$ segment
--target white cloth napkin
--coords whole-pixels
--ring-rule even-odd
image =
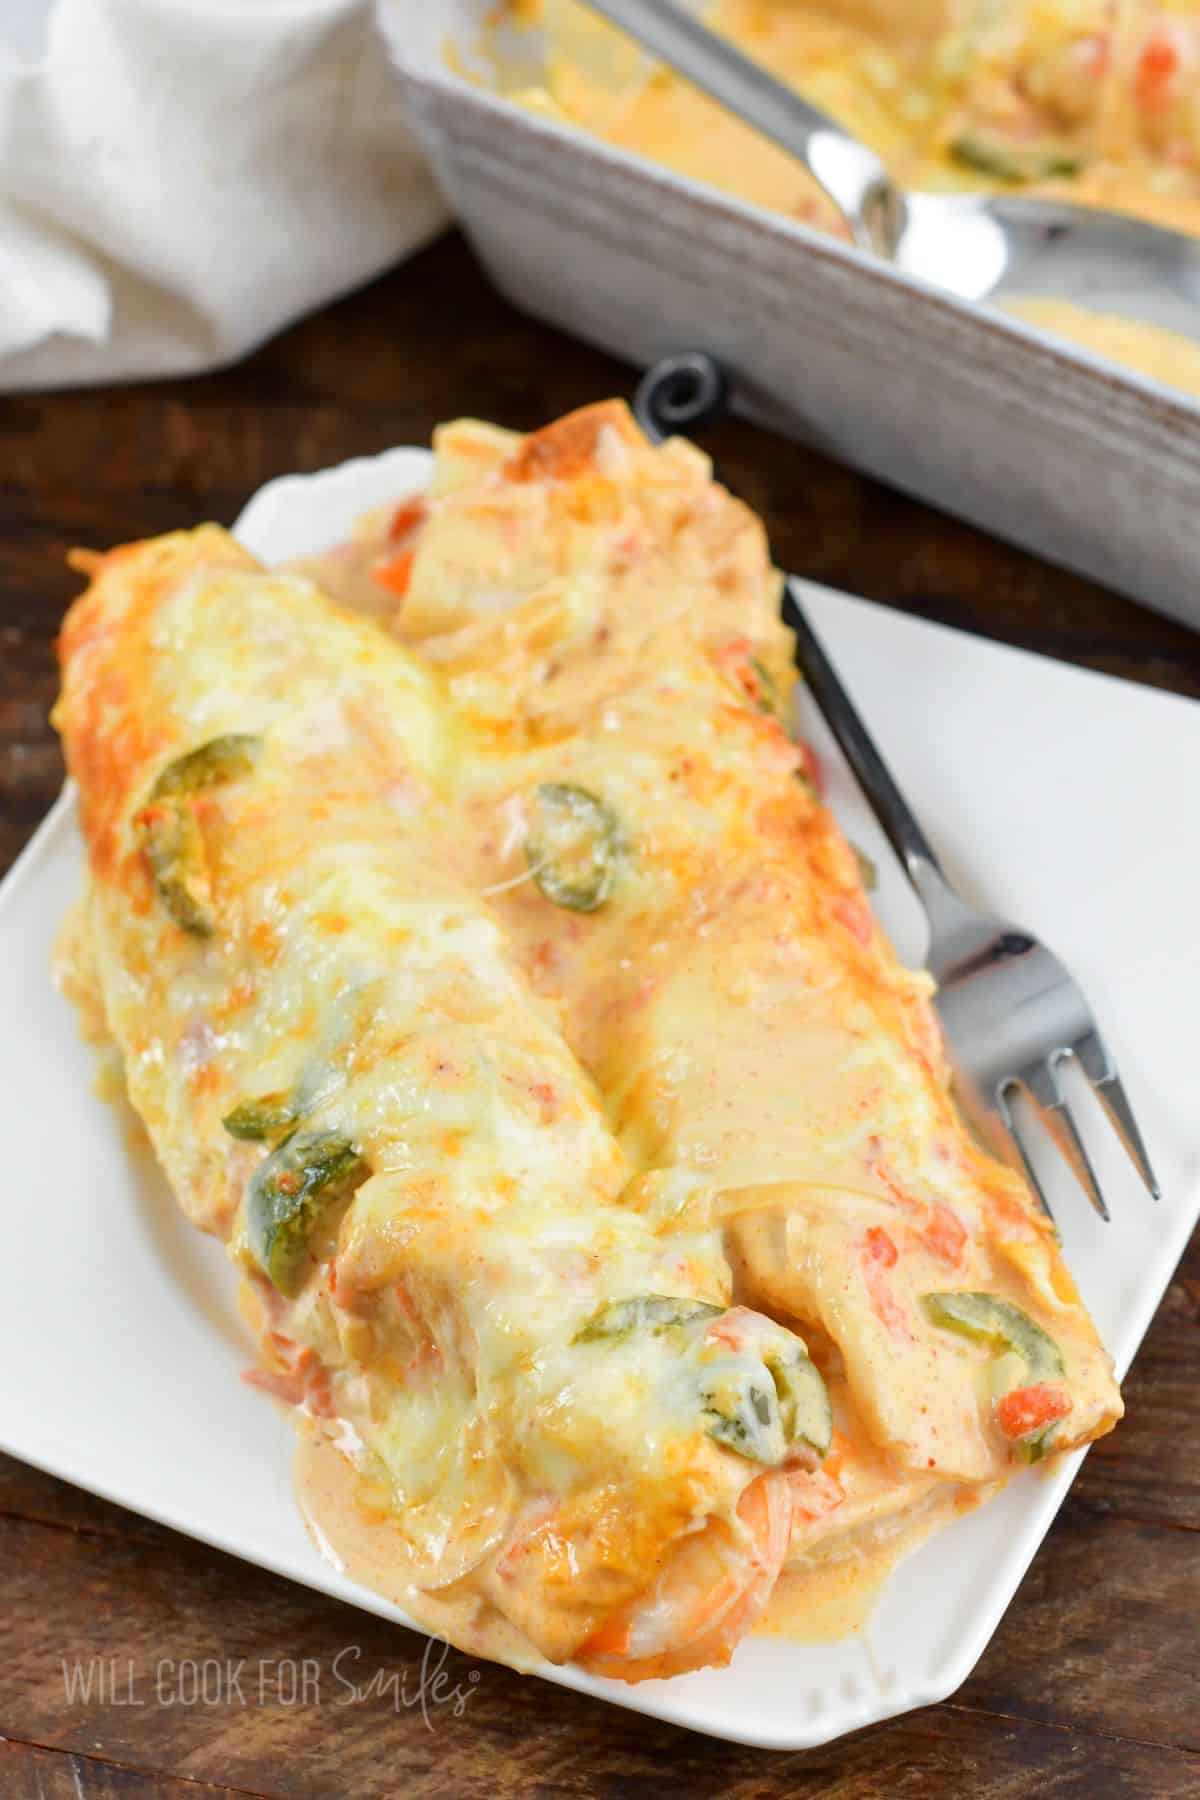
[[[234,360],[290,320],[360,283],[430,238],[446,220],[445,210],[406,128],[371,0],[0,0],[0,389],[79,384],[201,370]]]

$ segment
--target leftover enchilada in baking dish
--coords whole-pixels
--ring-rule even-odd
[[[91,877],[62,941],[60,974],[116,1041],[130,1097],[189,1218],[227,1241],[264,1347],[257,1381],[292,1405],[345,1514],[370,1524],[407,1610],[464,1646],[525,1666],[544,1656],[633,1681],[720,1662],[794,1583],[833,1584],[842,1568],[891,1555],[1031,1462],[1107,1431],[1122,1410],[1107,1358],[1026,1188],[972,1145],[949,1100],[925,979],[900,967],[873,922],[855,859],[820,800],[812,758],[786,732],[790,655],[762,530],[687,444],[648,447],[620,405],[589,408],[525,439],[468,421],[443,429],[429,493],[406,497],[316,569],[267,572],[214,526],[99,557],[62,633],[63,691],[56,715],[80,792]]]
[[[904,187],[950,191],[986,190],[1074,201],[1132,215],[1200,237],[1200,3],[1196,0],[918,0],[715,0],[696,8],[710,25],[873,147]],[[450,60],[522,106],[598,136],[613,145],[838,237],[849,234],[840,212],[799,161],[646,53],[578,0],[504,0],[473,43],[451,46]],[[1119,317],[1119,299],[1072,302],[1030,294],[998,303],[1027,322],[1168,384],[1200,395],[1200,350],[1192,338],[1141,317]]]
[[[841,0],[716,0],[696,8],[710,25],[839,120],[885,158],[901,186],[1042,192],[1140,215],[1200,236],[1200,7],[1195,0]],[[493,13],[485,44],[497,81],[513,98],[595,132],[613,143],[844,236],[841,214],[797,161],[646,54],[577,0],[505,0]],[[539,27],[545,44],[537,83],[503,51],[505,26]]]

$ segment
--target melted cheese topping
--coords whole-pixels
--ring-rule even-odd
[[[276,1391],[352,1431],[365,1478],[405,1544],[404,1582],[416,1590],[456,1590],[477,1649],[520,1640],[555,1659],[573,1654],[664,1565],[675,1542],[715,1524],[731,1531],[760,1463],[740,1450],[739,1383],[772,1380],[765,1363],[707,1330],[706,1317],[725,1318],[731,1277],[718,1232],[687,1223],[667,1234],[618,1199],[632,1172],[589,1081],[509,953],[495,915],[454,870],[457,770],[478,756],[470,722],[449,705],[437,679],[374,627],[339,612],[299,575],[266,575],[213,526],[112,554],[63,630],[64,690],[56,714],[80,788],[93,875],[82,921],[75,914],[62,951],[77,988],[94,980],[136,1106],[183,1207],[197,1224],[226,1238],[250,1281]],[[261,1181],[288,1144],[336,1145],[359,1182],[306,1221],[300,1275],[275,1264],[263,1238]],[[146,841],[180,761],[247,738],[258,750],[185,799],[212,916],[203,930],[180,912]],[[585,1330],[605,1307],[659,1293],[708,1306],[698,1330],[627,1329],[593,1341]],[[247,1143],[236,1109],[268,1114],[290,1096],[288,1118]],[[298,1166],[285,1165],[275,1197],[299,1192]],[[804,1347],[762,1320],[775,1346]]]

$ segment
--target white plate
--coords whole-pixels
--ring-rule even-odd
[[[1195,1221],[1200,1200],[1200,1148],[1194,1104],[1200,969],[1195,948],[1195,895],[1200,889],[1200,841],[1188,824],[1200,783],[1200,710],[1192,703],[990,644],[825,590],[811,590],[812,613],[939,846],[967,885],[1059,946],[1086,987],[1117,1054],[1166,1190],[1155,1209],[1097,1121],[1098,1163],[1116,1218],[1106,1230],[1055,1169],[1050,1176],[1069,1260],[1120,1369],[1128,1366]],[[94,1062],[47,974],[53,936],[83,871],[69,794],[63,796],[0,890],[5,953],[0,971],[0,1140],[5,1144],[9,1219],[0,1266],[0,1366],[21,1376],[5,1382],[0,1445],[10,1453],[223,1549],[392,1619],[403,1615],[337,1574],[310,1545],[290,1491],[291,1426],[276,1408],[237,1378],[253,1352],[232,1304],[232,1278],[221,1251],[188,1228],[148,1157],[132,1152],[119,1114],[92,1091]],[[1076,1457],[1049,1475],[1021,1475],[999,1500],[942,1532],[892,1575],[867,1633],[839,1645],[800,1646],[761,1638],[742,1644],[730,1668],[633,1688],[547,1668],[547,1678],[706,1732],[767,1747],[802,1748],[951,1693],[978,1659],[1079,1466]],[[340,535],[360,511],[423,483],[430,463],[425,452],[403,450],[313,476],[274,481],[250,503],[236,529],[268,561],[310,551]],[[880,908],[904,954],[920,956],[919,916],[896,868],[823,734],[806,721],[826,757],[834,806],[881,866]]]

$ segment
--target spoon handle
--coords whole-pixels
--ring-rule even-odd
[[[584,0],[586,4],[749,124],[799,159],[845,217],[857,241],[870,247],[871,239],[861,217],[864,192],[887,179],[879,160],[821,111],[701,22],[680,0]]]

